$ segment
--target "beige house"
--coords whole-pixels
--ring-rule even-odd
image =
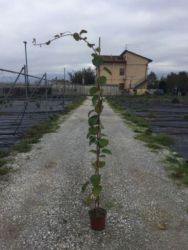
[[[128,50],[124,50],[119,56],[116,56],[102,55],[103,61],[103,65],[100,66],[100,71],[101,75],[105,75],[107,78],[107,84],[112,85],[119,85],[120,87],[121,88],[126,90],[130,92],[134,92],[141,93],[146,91],[147,85],[146,78],[147,80],[147,74],[148,64],[153,61],[152,60],[143,56],[137,54]],[[104,66],[111,70],[112,74],[110,75],[104,70]]]

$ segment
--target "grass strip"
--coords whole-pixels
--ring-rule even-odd
[[[29,152],[32,148],[32,144],[39,142],[40,139],[44,134],[54,132],[59,128],[61,120],[59,119],[61,118],[68,114],[73,110],[80,106],[86,98],[82,97],[72,103],[66,106],[62,112],[57,115],[50,116],[48,120],[40,123],[36,125],[29,129],[20,142],[13,147],[13,150],[17,152]],[[7,157],[10,155],[10,152],[0,150],[0,176],[5,175],[12,169],[10,167],[6,167],[6,164],[8,161]]]
[[[156,134],[152,132],[147,121],[142,117],[136,115],[127,111],[126,111],[125,107],[121,104],[121,99],[113,98],[108,98],[108,101],[111,106],[114,110],[119,112],[123,118],[127,123],[134,131],[136,133],[135,138],[140,140],[144,142],[150,148],[155,150],[160,149],[163,147],[168,147],[174,143],[172,138],[168,135],[161,133]]]
[[[1,167],[0,170],[0,176],[6,175],[6,174],[10,172],[10,168],[6,167]]]
[[[146,120],[142,117],[137,116],[131,113],[126,111],[125,107],[121,103],[121,99],[113,98],[107,98],[108,102],[113,109],[115,111],[119,112],[128,125],[128,126],[132,128],[136,134],[134,138],[143,141],[150,148],[155,151],[161,149],[168,148],[169,152],[169,156],[166,156],[165,163],[167,167],[168,172],[169,172],[171,177],[177,181],[178,183],[182,183],[188,185],[188,162],[184,159],[181,157],[179,157],[177,153],[173,153],[170,148],[170,146],[174,143],[173,138],[168,135],[161,133],[156,134],[152,132]]]
[[[188,185],[188,162],[186,161],[181,157],[177,156],[177,154],[175,154],[175,155],[171,153],[166,157],[165,162],[167,166],[167,169],[171,177],[179,184],[184,183],[182,184]]]
[[[5,167],[5,166],[7,162],[7,158],[9,155],[9,153],[5,151],[0,150],[0,176],[3,175],[7,174],[9,172],[10,168]]]
[[[33,144],[37,143],[44,134],[49,133],[55,132],[59,127],[60,125],[60,118],[63,117],[69,113],[73,110],[77,108],[82,104],[85,99],[86,98],[81,97],[76,101],[66,106],[62,112],[58,114],[52,116],[48,118],[49,119],[36,125],[29,129],[20,142],[14,146],[14,150],[18,152],[29,152],[31,149]]]

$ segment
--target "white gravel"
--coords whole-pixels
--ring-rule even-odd
[[[55,133],[45,135],[38,144],[34,145],[31,152],[17,155],[13,164],[15,171],[11,173],[7,179],[0,180],[0,250],[46,250],[50,249],[91,250],[120,250],[135,249],[184,250],[188,249],[188,189],[184,187],[178,187],[167,175],[161,163],[164,155],[150,152],[141,142],[134,139],[134,134],[125,124],[118,115],[113,112],[106,103],[103,118],[103,123],[105,127],[105,133],[109,135],[110,145],[113,155],[108,158],[106,167],[103,171],[104,193],[104,203],[110,202],[115,205],[108,213],[106,230],[102,232],[92,231],[89,227],[88,209],[82,202],[82,197],[80,193],[81,185],[91,173],[90,161],[93,156],[88,153],[89,147],[86,139],[87,127],[87,113],[90,108],[90,103],[88,99],[84,104],[70,115],[62,124],[59,130]],[[159,230],[159,223],[167,224],[166,230]]]

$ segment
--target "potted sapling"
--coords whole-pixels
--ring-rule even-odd
[[[103,106],[104,98],[102,95],[103,91],[102,86],[106,81],[105,77],[99,75],[96,81],[96,85],[90,89],[90,93],[92,96],[92,100],[93,108],[88,114],[88,121],[89,127],[87,136],[90,145],[94,145],[94,149],[90,150],[95,156],[95,160],[92,164],[94,172],[86,183],[82,186],[82,191],[85,191],[86,188],[90,183],[91,187],[91,191],[88,197],[89,200],[94,200],[94,208],[90,209],[89,212],[91,228],[95,230],[102,230],[105,228],[106,214],[107,213],[105,209],[100,207],[100,202],[102,189],[101,174],[101,170],[105,165],[104,159],[106,154],[111,154],[111,151],[107,147],[109,142],[105,134],[102,133],[103,128],[104,128],[101,122],[101,115],[103,110]],[[97,55],[93,55],[94,59],[93,60],[93,64],[99,68],[99,63],[101,63],[100,55],[95,54]],[[97,58],[97,62],[95,61]]]
[[[68,32],[60,33],[56,35],[50,40],[44,43],[36,43],[36,39],[33,40],[33,44],[41,46],[45,44],[48,45],[53,41],[62,37],[68,36],[72,36],[76,41],[83,41],[88,47],[92,49],[92,63],[96,68],[98,75],[95,82],[95,86],[91,87],[90,92],[91,97],[92,95],[92,104],[93,108],[89,111],[88,116],[88,124],[89,126],[87,136],[90,145],[95,147],[89,151],[95,155],[95,160],[92,162],[93,172],[88,181],[83,184],[82,189],[83,193],[90,185],[89,195],[87,196],[87,200],[93,201],[94,207],[89,210],[89,213],[91,228],[95,230],[102,230],[105,228],[106,216],[107,213],[105,209],[101,207],[101,199],[102,185],[101,170],[105,165],[105,156],[112,153],[107,147],[109,142],[105,134],[101,132],[104,128],[101,122],[101,115],[104,107],[103,102],[104,104],[103,90],[102,86],[106,84],[106,77],[101,75],[100,68],[103,62],[100,53],[100,48],[89,42],[86,35],[87,31],[82,29],[79,33],[74,33]],[[110,70],[106,67],[102,68],[109,74],[111,74]]]
[[[102,230],[105,228],[106,216],[106,210],[100,206],[102,187],[101,174],[101,170],[105,165],[104,159],[106,154],[111,154],[111,151],[107,147],[109,142],[105,134],[101,132],[104,128],[101,121],[101,115],[104,107],[103,105],[104,99],[103,94],[103,90],[102,86],[106,83],[106,76],[101,76],[100,71],[100,67],[102,63],[102,58],[100,55],[100,47],[95,48],[95,45],[87,42],[87,37],[82,38],[81,34],[76,34],[76,39],[80,40],[84,39],[88,46],[92,48],[94,53],[92,53],[92,62],[98,72],[98,76],[95,83],[95,86],[90,89],[90,94],[92,97],[92,104],[93,108],[89,111],[88,116],[88,125],[89,125],[87,137],[89,140],[89,144],[90,146],[94,145],[94,149],[90,150],[95,156],[95,160],[92,164],[94,171],[89,179],[82,187],[82,191],[84,192],[89,184],[91,186],[91,190],[89,195],[87,198],[94,201],[94,208],[89,210],[90,224],[92,229],[97,230]],[[107,73],[111,74],[110,70],[104,66],[104,69]]]

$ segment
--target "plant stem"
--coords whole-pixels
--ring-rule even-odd
[[[96,174],[99,174],[99,163],[100,157],[99,159],[100,155],[100,147],[98,143],[96,146],[97,155],[96,153],[96,163],[97,161],[96,168]],[[99,112],[98,115],[98,122],[99,130],[97,134],[97,141],[99,141],[101,137],[101,122],[100,118],[101,112]],[[98,103],[100,103],[101,99],[101,87],[99,83],[98,82],[97,87],[99,90],[98,99]],[[98,196],[97,198],[96,196],[95,205],[95,209],[96,207],[99,208],[100,200],[100,196]],[[100,77],[100,67],[97,68],[99,77]],[[99,54],[100,56],[100,51]]]

